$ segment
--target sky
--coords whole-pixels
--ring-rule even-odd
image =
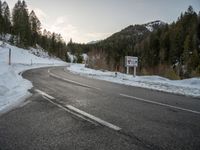
[[[102,40],[116,32],[117,32],[130,25],[139,24],[143,24],[148,22],[157,20],[161,20],[167,23],[171,23],[177,20],[181,13],[186,11],[189,5],[192,5],[195,11],[198,12],[200,11],[200,0],[26,0],[27,6],[28,4],[29,11],[34,10],[42,24],[42,27],[52,32],[60,33],[67,43],[71,37],[73,42],[86,43],[91,41]],[[9,4],[11,11],[17,1],[17,0],[5,0]]]

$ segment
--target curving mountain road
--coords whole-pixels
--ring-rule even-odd
[[[55,67],[51,68],[43,68],[26,71],[22,76],[33,83],[34,88],[30,90],[34,95],[25,101],[21,106],[1,116],[0,117],[0,150],[9,149],[18,149],[22,150],[35,149],[101,149],[114,150],[121,149],[125,150],[150,149],[154,150],[158,149],[177,150],[199,150],[200,146],[200,100],[194,98],[177,95],[140,88],[122,85],[104,81],[93,79],[72,74],[62,67]]]

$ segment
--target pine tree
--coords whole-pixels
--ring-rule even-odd
[[[77,58],[77,63],[82,63],[83,61],[83,56],[81,54],[77,54],[76,56]]]
[[[17,35],[18,37],[19,35],[20,29],[19,31],[20,25],[20,18],[21,20],[20,16],[20,12],[21,4],[22,6],[21,0],[18,0],[18,1],[15,5],[12,12],[12,16],[13,30],[13,34]]]
[[[20,46],[25,47],[30,46],[30,40],[31,32],[29,20],[28,11],[27,6],[25,1],[22,1],[22,2],[19,0],[18,1],[15,5],[13,9],[13,16],[12,14],[13,21],[13,25],[14,33],[17,37],[18,36],[17,44]]]
[[[50,39],[51,45],[51,49],[50,50],[51,54],[55,54],[56,46],[56,34],[53,32],[51,36],[51,41]]]
[[[39,39],[39,35],[41,34],[40,32],[41,28],[41,24],[34,11],[32,10],[29,16],[29,19],[31,31],[31,45],[34,46],[36,45]]]
[[[11,33],[11,20],[9,19],[11,19],[9,6],[8,6],[7,2],[4,1],[3,6],[2,13],[4,21],[4,25],[3,23],[4,29],[4,33]]]
[[[23,25],[22,23],[22,33],[21,31],[22,35],[21,40],[22,43],[25,47],[30,46],[31,30],[30,26],[29,19],[28,9],[25,1],[23,0],[22,3],[22,19],[23,17],[22,21]]]
[[[186,65],[187,66],[189,61],[190,55],[191,52],[192,54],[192,40],[190,35],[187,35],[187,36],[184,42],[184,47],[183,56],[183,60],[182,60],[185,66]]]
[[[2,4],[1,0],[0,1],[0,34],[4,33],[3,32],[3,23],[4,25],[3,21],[4,22],[2,14]]]
[[[198,14],[198,19],[197,32],[197,46],[198,52],[200,55],[200,10]]]
[[[187,10],[186,14],[194,14],[195,13],[193,7],[190,5]]]

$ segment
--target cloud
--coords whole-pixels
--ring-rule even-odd
[[[43,27],[44,28],[52,32],[58,33],[61,34],[65,41],[67,42],[71,39],[69,38],[75,39],[77,40],[76,36],[77,38],[79,34],[78,28],[71,24],[70,24],[65,16],[60,16],[56,18],[54,23],[50,25],[45,24]]]
[[[99,40],[104,39],[110,35],[111,35],[111,33],[95,32],[86,33],[82,31],[79,30],[79,28],[73,25],[67,21],[66,17],[62,16],[61,16],[57,18],[54,24],[53,24],[46,29],[48,29],[52,32],[60,33],[63,37],[66,42],[67,42],[72,38],[73,41],[77,42],[86,43],[95,40]]]
[[[66,17],[62,16],[61,16],[57,18],[55,24],[53,25],[61,25],[65,23],[66,23]]]
[[[69,42],[72,37],[72,39],[75,43],[76,42],[86,43],[91,41],[104,39],[104,38],[109,36],[110,34],[110,33],[92,32],[90,32],[88,33],[83,30],[81,30],[76,26],[71,23],[67,17],[68,16],[60,16],[54,19],[53,19],[54,21],[52,22],[52,17],[51,19],[49,15],[39,8],[33,8],[29,7],[29,10],[35,10],[33,11],[37,14],[36,15],[41,22],[42,28],[42,30],[45,29],[53,33],[54,32],[62,35],[63,39],[67,42]]]
[[[111,34],[109,33],[93,32],[87,33],[83,31],[82,31],[76,26],[72,25],[66,16],[61,16],[57,17],[53,23],[52,23],[47,20],[51,18],[45,13],[45,12],[38,8],[30,9],[30,10],[34,10],[37,16],[41,22],[42,26],[42,29],[45,29],[51,32],[54,32],[62,35],[63,39],[67,42],[72,38],[72,40],[76,42],[80,42],[85,43],[90,41],[103,39]]]
[[[62,35],[63,39],[67,42],[72,38],[72,40],[76,42],[80,42],[85,43],[90,41],[104,39],[104,38],[109,36],[112,33],[109,33],[93,32],[87,33],[85,32],[80,30],[78,27],[70,23],[69,19],[65,16],[60,16],[56,18],[54,23],[50,25],[44,24],[43,27],[44,28],[52,32],[58,33]]]

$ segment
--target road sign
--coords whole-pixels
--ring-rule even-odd
[[[138,65],[138,57],[129,56],[125,56],[125,65],[127,68],[127,74],[129,74],[129,67],[134,67],[134,78],[136,75],[136,68]]]
[[[137,67],[138,65],[138,57],[129,56],[125,56],[125,66],[128,67]]]

